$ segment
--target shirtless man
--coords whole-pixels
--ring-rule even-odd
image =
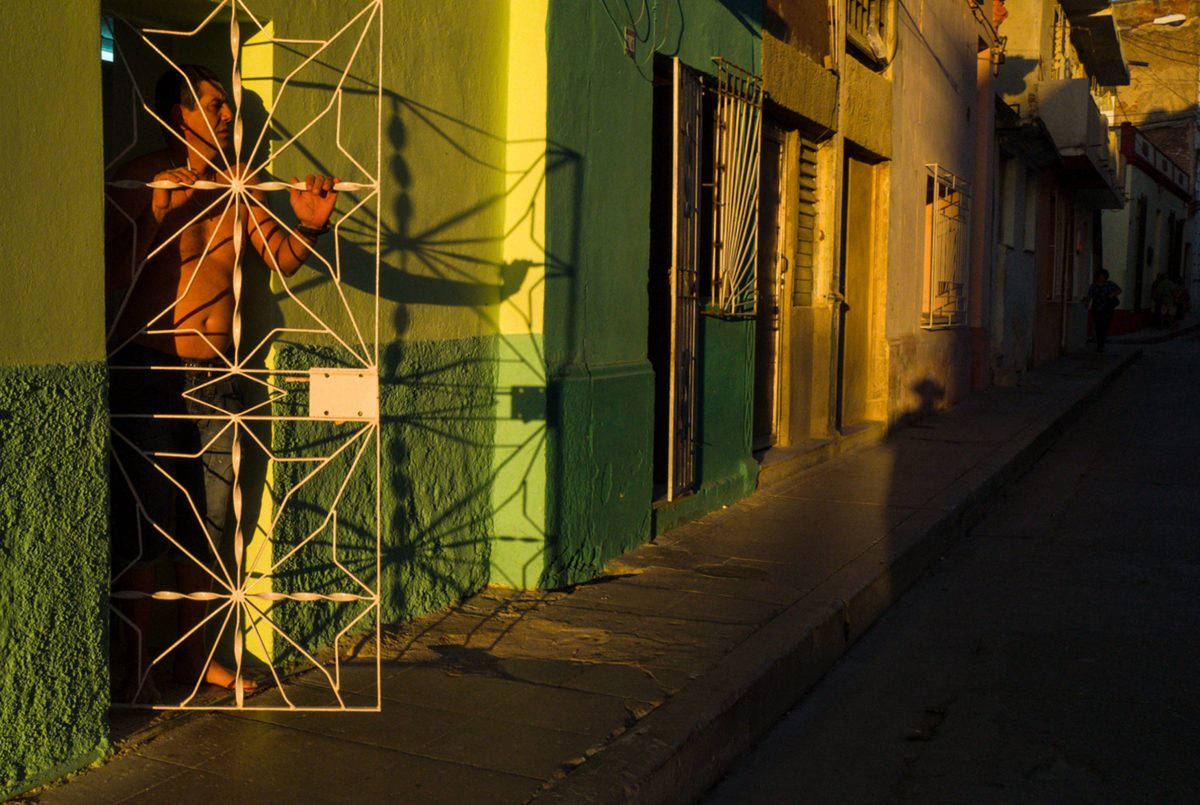
[[[156,589],[153,560],[170,551],[174,557],[179,590],[186,593],[209,591],[220,573],[215,569],[232,486],[231,454],[234,429],[223,418],[203,419],[222,410],[234,414],[242,408],[235,377],[225,375],[232,342],[235,203],[239,206],[243,250],[252,249],[268,267],[290,277],[302,265],[319,235],[326,231],[337,197],[332,177],[307,176],[304,190],[289,190],[291,207],[297,221],[291,234],[245,195],[228,204],[227,189],[195,189],[198,180],[226,185],[258,182],[245,163],[231,163],[226,154],[232,138],[233,112],[220,81],[207,67],[184,65],[160,78],[155,93],[156,112],[164,124],[165,149],[136,158],[117,170],[115,180],[176,183],[179,188],[110,188],[106,214],[106,285],[110,291],[132,286],[115,327],[114,345],[126,344],[112,354],[110,405],[115,418],[117,463],[113,468],[113,552],[121,589],[143,593]],[[199,625],[208,610],[206,602],[186,599],[179,602],[181,647],[175,662],[175,678],[191,688],[203,674],[205,683],[233,689],[234,672],[209,657]],[[159,699],[141,641],[135,637],[127,641],[123,693],[125,700],[153,703]],[[150,599],[136,596],[123,600],[123,610],[144,637],[150,630]],[[203,454],[202,460],[155,455],[152,459],[184,488],[186,495],[139,453]],[[241,189],[265,206],[263,192]],[[168,367],[170,371],[120,368],[125,367]],[[254,682],[243,679],[243,690],[253,689]],[[151,418],[165,412],[178,418]]]

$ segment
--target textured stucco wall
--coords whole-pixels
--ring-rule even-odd
[[[106,369],[103,363],[89,362],[73,365],[0,367],[0,590],[0,795],[20,790],[91,761],[107,747],[106,713],[109,699],[107,656],[108,511],[105,466],[107,427],[104,404]]]
[[[837,76],[797,48],[783,42],[768,33],[763,34],[764,89],[772,102],[789,111],[801,116],[822,129],[833,129],[836,125],[838,85]]]
[[[893,135],[893,81],[889,81],[887,76],[874,72],[853,58],[846,57],[843,64],[845,88],[843,96],[844,106],[841,116],[844,134],[847,140],[881,158],[892,158],[895,146]],[[913,102],[913,97],[896,89],[897,104],[902,115],[898,123],[899,127],[911,125],[909,105]]]
[[[16,195],[0,220],[0,296],[4,301],[5,336],[0,342],[0,797],[87,763],[105,750],[108,695],[106,603],[108,573],[104,338],[98,4],[82,0],[67,17],[34,0],[18,0],[5,6],[5,24],[0,30],[0,68],[11,108],[0,122],[5,147],[5,182]]]
[[[491,463],[493,436],[495,340],[489,337],[451,341],[395,343],[384,354],[381,391],[382,456],[381,617],[386,624],[403,622],[446,605],[481,588],[488,580],[489,536],[492,530]],[[355,467],[352,448],[301,486],[312,465],[278,462],[271,476],[275,502],[291,492],[275,531],[274,555],[279,558],[317,532],[317,538],[303,547],[273,576],[275,590],[327,593],[357,590],[333,560],[331,526],[321,526],[337,498],[337,562],[369,584],[375,582],[375,496],[374,449],[369,449]],[[289,602],[275,605],[272,615],[293,638],[310,647],[325,646],[362,611],[359,605]],[[280,420],[273,427],[273,449],[282,456],[327,454],[357,429],[357,423]],[[292,346],[276,352],[279,368],[338,365],[343,356],[327,351]],[[300,411],[306,406],[302,395],[296,395]],[[289,413],[287,406],[278,403],[279,413]]]
[[[553,366],[623,363],[643,359],[646,324],[645,269],[649,245],[649,189],[653,76],[648,45],[643,45],[633,60],[625,55],[622,37],[602,9],[553,4],[550,8],[548,138],[552,156],[569,164],[548,177],[550,219],[547,223],[548,258],[560,264],[560,271],[547,278],[547,361]],[[659,10],[659,54],[677,56],[694,69],[713,74],[715,56],[721,56],[750,71],[761,71],[757,2],[698,2],[684,20]]]
[[[1113,14],[1121,31],[1122,45],[1126,58],[1131,62],[1145,62],[1145,66],[1130,64],[1130,85],[1116,88],[1119,100],[1118,116],[1140,127],[1172,119],[1190,122],[1200,86],[1200,60],[1186,56],[1196,53],[1200,42],[1200,3],[1195,0],[1127,0],[1113,4]],[[1195,158],[1195,144],[1188,137],[1179,149],[1172,149],[1169,142],[1157,143],[1182,165],[1191,168]],[[1154,25],[1153,19],[1181,13],[1187,18],[1181,25]]]
[[[1003,24],[1001,33],[1007,38],[1005,63],[1001,67],[997,82],[997,91],[1006,102],[1026,108],[1029,102],[1028,96],[1040,80],[1054,77],[1048,74],[1052,52],[1054,10],[1058,0],[1007,0],[1006,5],[1009,14]],[[1047,62],[1043,70],[1043,58]]]

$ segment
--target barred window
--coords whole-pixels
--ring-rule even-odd
[[[886,56],[887,27],[886,0],[846,0],[846,39],[848,44],[872,61],[882,62]]]
[[[921,326],[927,329],[939,329],[965,326],[967,322],[969,240],[968,236],[969,184],[937,164],[927,165],[926,192],[924,215],[924,287]]]
[[[714,57],[718,74],[714,144],[712,298],[708,312],[727,317],[754,317],[757,312],[758,216],[763,92],[761,75],[752,74],[719,57]]]

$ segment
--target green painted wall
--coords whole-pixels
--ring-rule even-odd
[[[475,338],[452,341],[395,343],[385,351],[381,392],[382,450],[382,620],[397,624],[441,607],[481,588],[488,582],[489,536],[492,532],[491,464],[494,436],[494,338]],[[292,492],[275,531],[275,559],[297,547],[299,551],[273,575],[277,591],[331,593],[356,590],[333,559],[331,525],[322,526],[338,488],[349,479],[337,505],[337,562],[369,584],[375,583],[375,450],[369,449],[356,464],[353,445],[305,484],[300,483],[313,466],[300,463],[276,463],[272,480],[275,501]],[[291,636],[308,647],[325,646],[362,611],[362,606],[306,602],[283,602],[272,608],[272,618]],[[272,449],[280,456],[328,455],[357,431],[359,423],[283,420],[274,423]],[[340,365],[345,358],[337,353],[295,346],[277,351],[278,368]],[[304,393],[290,398],[298,411],[308,410]],[[279,403],[277,413],[290,414],[289,406]],[[314,531],[318,537],[300,547]],[[282,660],[297,659],[283,651]]]
[[[645,359],[646,307],[644,303],[649,242],[649,191],[653,69],[650,36],[662,55],[676,56],[696,69],[712,73],[712,57],[719,55],[755,72],[761,68],[760,3],[708,0],[690,4],[686,16],[659,8],[653,26],[645,19],[627,21],[644,39],[633,59],[625,55],[622,32],[603,8],[560,3],[550,5],[548,144],[548,185],[547,258],[555,270],[547,278],[547,360],[552,367],[616,364]]]
[[[700,391],[697,404],[700,429],[698,451],[698,485],[695,493],[655,510],[653,532],[658,534],[750,494],[756,486],[759,465],[752,455],[753,403],[753,378],[755,335],[753,322],[706,317],[701,318],[698,340],[700,363],[697,380]]]
[[[696,69],[712,73],[712,57],[719,55],[753,71],[761,70],[761,3],[712,1],[689,4],[685,15],[662,7],[643,16],[610,17],[600,5],[552,4],[550,8],[547,210],[546,355],[549,371],[547,558],[543,586],[557,586],[593,578],[607,559],[651,537],[654,375],[646,357],[647,332],[653,52],[678,57]],[[749,389],[747,378],[734,370],[702,388],[703,428],[715,435],[700,448],[704,472],[699,505],[711,507],[743,495],[754,483],[748,468],[750,438],[740,439]],[[743,337],[712,336],[705,360],[720,366],[748,360]],[[634,28],[639,45],[633,59],[625,55],[623,27]],[[745,323],[724,328],[706,323],[705,329],[744,333]]]
[[[94,310],[104,291],[99,246],[102,241],[101,146],[100,126],[98,2],[85,0],[72,4],[73,15],[66,19],[48,4],[34,0],[17,0],[5,4],[5,24],[0,30],[0,70],[11,107],[0,122],[5,145],[5,184],[20,189],[20,203],[8,203],[0,220],[0,299],[4,299],[4,338],[0,340],[0,365],[66,363],[103,358],[103,318],[80,314]]]
[[[108,562],[107,491],[104,458],[108,444],[104,399],[107,372],[104,363],[90,362],[67,366],[0,367],[0,590],[0,795],[17,791],[95,759],[107,747],[105,718],[109,697],[106,642]]]
[[[382,199],[367,201],[366,226],[347,227],[340,255],[345,308],[325,270],[310,263],[289,282],[294,301],[276,278],[254,289],[257,333],[278,325],[303,327],[311,320],[301,303],[343,335],[353,332],[348,308],[369,341],[374,298],[374,246],[369,224],[377,214],[381,223],[380,294],[382,621],[396,624],[446,605],[483,587],[490,579],[497,399],[498,308],[519,285],[527,267],[504,262],[505,200],[511,178],[506,165],[506,3],[454,7],[429,1],[386,4],[383,47]],[[322,65],[309,67],[280,96],[272,142],[276,175],[303,175],[313,170],[355,180],[361,173],[336,147],[336,118],[330,115],[302,138],[303,147],[278,154],[287,139],[321,111],[351,54],[362,25],[357,22],[323,54]],[[379,46],[372,28],[344,85],[340,142],[371,172],[377,155],[373,88]],[[339,558],[373,583],[374,481],[365,458],[339,504]],[[306,538],[321,522],[349,469],[349,453],[306,484],[286,505],[275,533],[277,558]],[[352,589],[332,560],[330,539],[323,533],[275,574],[275,589],[325,592]],[[359,612],[354,606],[290,603],[272,609],[286,631],[311,646],[326,644]],[[360,7],[259,3],[271,13],[276,36],[327,36]],[[272,362],[279,368],[349,365],[348,355],[324,338],[289,334],[272,345]],[[326,423],[286,422],[274,425],[274,450],[328,450],[339,429]],[[269,475],[276,501],[299,481],[303,467],[277,463]],[[273,73],[286,76],[299,62],[299,55],[275,47]],[[471,53],[472,70],[461,70],[461,53]]]
[[[0,222],[0,299],[4,299],[4,336],[0,345],[0,796],[17,792],[89,762],[107,749],[105,715],[109,697],[106,647],[108,559],[106,459],[107,425],[104,412],[102,220],[98,5],[85,0],[72,6],[77,14],[66,19],[35,0],[18,0],[5,6],[5,24],[0,30],[0,68],[11,108],[0,124],[6,148],[5,181],[21,199],[7,206]]]
[[[547,406],[543,340],[541,334],[517,333],[502,333],[497,339],[496,359],[499,367],[495,392],[495,415],[493,474],[491,486],[492,502],[492,523],[489,582],[524,590],[538,587],[544,572],[546,560],[546,500]]]

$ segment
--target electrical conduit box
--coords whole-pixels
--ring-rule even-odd
[[[323,368],[309,368],[310,404],[309,417],[313,419],[344,421],[377,421],[379,417],[379,385],[377,372],[371,369]]]

